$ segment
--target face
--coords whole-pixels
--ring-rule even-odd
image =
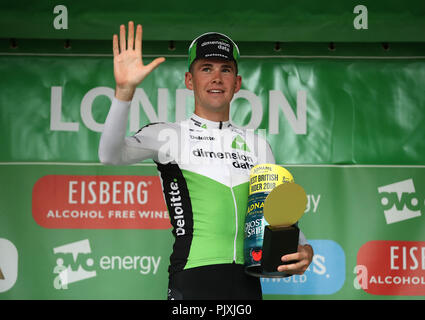
[[[185,78],[185,83],[187,88],[194,91],[195,103],[195,111],[201,111],[204,113],[223,113],[228,115],[230,107],[230,103],[235,93],[239,91],[241,86],[241,77],[236,75],[236,64],[232,61],[228,61],[200,59],[194,62],[192,66],[192,73],[186,71]]]

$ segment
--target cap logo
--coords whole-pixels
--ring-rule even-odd
[[[217,58],[227,60],[231,60],[237,63],[239,56],[239,50],[236,44],[229,38],[223,34],[214,32],[210,32],[202,35],[193,40],[189,48],[189,59],[188,63],[190,69],[191,63],[197,59],[206,58]]]

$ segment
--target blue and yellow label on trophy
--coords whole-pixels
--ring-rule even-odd
[[[257,276],[264,276],[261,266],[263,239],[264,241],[264,229],[267,224],[263,214],[264,204],[267,197],[272,190],[280,184],[294,182],[293,176],[289,171],[282,167],[274,164],[261,164],[251,168],[250,175],[249,191],[247,213],[245,221],[244,253],[246,273]]]

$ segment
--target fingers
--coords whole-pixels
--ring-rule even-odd
[[[286,262],[294,260],[300,260],[301,258],[300,254],[301,253],[297,252],[296,253],[285,255],[280,259],[284,262]]]
[[[113,56],[115,57],[119,55],[118,42],[118,37],[115,33],[113,36]]]
[[[126,40],[125,35],[126,31],[125,29],[125,25],[121,25],[120,28],[120,51],[122,52],[126,50]]]
[[[136,33],[135,46],[136,54],[137,52],[141,59],[142,53],[142,27],[139,23],[139,25],[137,25]]]
[[[113,36],[113,50],[114,56],[119,54],[119,53],[129,49],[129,50],[134,49],[139,53],[141,58],[142,40],[142,25],[137,25],[136,35],[136,39],[134,41],[134,22],[129,20],[128,27],[128,36],[126,40],[126,32],[125,25],[120,25],[119,42],[119,48],[118,45],[118,36],[116,35]]]
[[[303,274],[308,267],[309,263],[309,260],[307,255],[304,251],[300,251],[295,253],[286,255],[281,258],[282,262],[285,262],[294,261],[294,263],[279,266],[277,269],[280,272],[285,272],[291,274]]]
[[[128,37],[127,48],[131,50],[133,49],[134,43],[134,23],[133,21],[129,21],[128,26]]]
[[[285,272],[289,274],[302,274],[307,270],[309,263],[307,259],[303,259],[291,264],[278,266],[277,270],[280,272]]]
[[[147,65],[148,69],[149,67],[149,72],[153,71],[156,68],[163,62],[166,60],[164,59],[166,58],[162,57],[154,59],[150,64]]]

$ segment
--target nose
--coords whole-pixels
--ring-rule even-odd
[[[213,83],[217,83],[221,84],[222,82],[222,75],[220,70],[215,70],[213,74],[212,81]]]

